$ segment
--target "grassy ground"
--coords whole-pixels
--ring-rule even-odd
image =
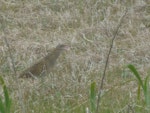
[[[21,0],[12,0],[8,1],[0,1],[0,24],[1,28],[0,30],[1,38],[6,37],[10,45],[17,71],[19,73],[46,54],[49,49],[53,48],[60,43],[67,43],[71,47],[70,51],[64,53],[59,59],[53,71],[47,76],[36,80],[26,79],[16,79],[13,75],[12,67],[8,53],[8,49],[2,38],[0,41],[0,75],[3,76],[7,85],[13,102],[11,110],[16,113],[20,113],[24,111],[27,113],[85,113],[87,109],[91,110],[89,99],[90,84],[95,81],[97,89],[102,75],[111,40],[113,36],[120,19],[127,8],[128,12],[123,22],[116,39],[115,38],[114,46],[111,53],[104,86],[104,91],[100,105],[101,105],[101,113],[127,113],[131,112],[140,113],[144,113],[148,112],[144,104],[143,99],[137,101],[137,82],[135,78],[126,67],[129,64],[134,64],[142,75],[144,77],[149,72],[150,64],[149,38],[150,34],[150,5],[149,1],[143,0],[127,0],[123,3],[122,0],[52,0]]]

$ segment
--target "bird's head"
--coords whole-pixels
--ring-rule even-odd
[[[66,51],[70,50],[70,47],[68,45],[64,44],[61,44],[57,45],[56,49],[59,50],[68,50]]]

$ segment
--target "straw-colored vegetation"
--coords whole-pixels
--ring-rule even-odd
[[[125,12],[126,8],[128,9],[127,15],[124,18],[118,34],[115,40],[110,57],[105,79],[101,102],[100,103],[100,109],[101,113],[130,113],[128,112],[137,113],[148,113],[144,101],[143,93],[140,99],[137,99],[138,86],[138,82],[136,78],[127,67],[128,64],[133,64],[137,69],[144,79],[146,74],[148,74],[150,66],[150,19],[150,4],[148,0],[20,0],[6,0],[8,1],[1,0],[0,4],[0,75],[3,77],[11,98],[12,99],[11,112],[20,113],[83,113],[91,111],[90,96],[90,87],[91,83],[96,82],[96,90],[97,92],[102,75],[111,40],[113,36],[120,19]],[[2,37],[6,37],[7,38],[14,61],[15,66],[17,73],[21,72],[39,59],[46,55],[49,50],[60,44],[64,43],[70,45],[71,47],[70,51],[63,53],[58,60],[56,65],[53,70],[48,76],[40,78],[34,80],[30,79],[19,79],[14,75],[8,49],[5,42]]]

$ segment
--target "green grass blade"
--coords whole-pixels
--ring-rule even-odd
[[[147,93],[148,87],[148,78],[150,77],[147,76],[144,81],[144,93]]]
[[[6,110],[5,106],[4,101],[3,103],[2,98],[0,98],[0,109],[1,113],[5,113],[5,108]],[[0,75],[0,86],[1,84],[3,88],[4,85],[4,81]]]
[[[4,81],[2,77],[0,75],[0,83],[3,87],[4,84]]]
[[[142,86],[138,85],[137,98],[139,101],[140,99],[141,91],[141,87]]]
[[[8,113],[10,113],[11,100],[10,100],[8,92],[6,86],[4,86],[3,91],[4,91],[5,103],[6,108],[7,112]]]
[[[10,113],[11,99],[10,101],[8,90],[7,92],[7,88],[2,77],[0,75],[0,84],[1,84],[3,88],[4,98],[5,98],[4,103],[0,97],[0,111],[3,113],[3,112],[6,113]]]
[[[147,105],[149,109],[150,107],[150,88],[149,90],[150,86],[149,88],[149,82],[148,84],[149,80],[149,76],[148,75],[145,79],[144,84],[144,92],[146,105]]]
[[[0,113],[5,113],[5,107],[3,102],[1,98],[0,99]]]
[[[91,111],[94,112],[95,112],[96,108],[96,83],[94,81],[92,84],[91,82],[90,93],[90,97]]]
[[[142,86],[142,87],[144,91],[144,86],[140,76],[136,69],[133,65],[129,64],[128,67],[133,73],[136,77],[138,80],[140,85]]]

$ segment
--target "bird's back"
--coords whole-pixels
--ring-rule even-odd
[[[28,77],[26,78],[30,77],[39,76],[46,73],[46,69],[47,71],[46,66],[45,59],[42,59],[36,63],[25,70],[20,74],[20,77]]]

